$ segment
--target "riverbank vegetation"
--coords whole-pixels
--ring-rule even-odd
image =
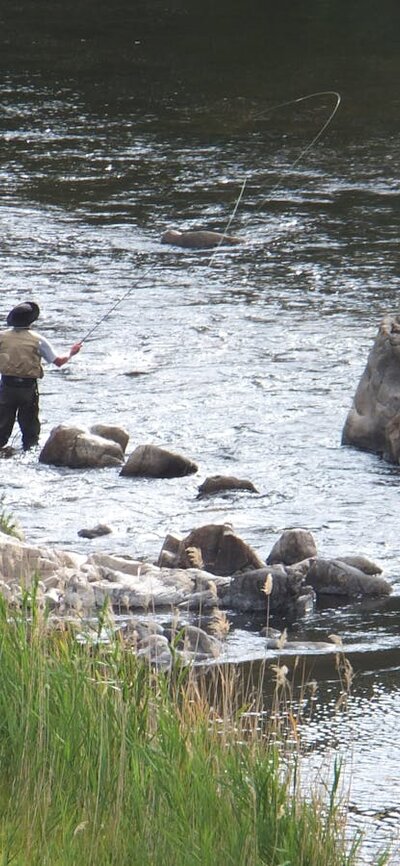
[[[51,629],[32,599],[27,597],[23,613],[11,612],[3,602],[0,609],[0,864],[18,866],[136,866],[213,866],[217,863],[234,866],[347,866],[356,862],[356,843],[350,853],[342,812],[335,800],[336,779],[330,797],[324,802],[311,790],[306,798],[298,791],[298,754],[288,758],[272,714],[257,712],[250,699],[239,707],[234,674],[220,671],[213,677],[177,668],[171,673],[154,673],[116,640],[110,644],[81,642],[65,622]],[[276,670],[276,683],[286,673]]]

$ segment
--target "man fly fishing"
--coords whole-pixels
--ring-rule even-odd
[[[39,410],[39,396],[37,380],[43,377],[42,359],[59,367],[65,364],[80,351],[82,342],[73,345],[68,355],[63,356],[57,355],[49,341],[29,327],[39,317],[40,311],[39,307],[33,300],[15,306],[7,316],[8,329],[0,331],[0,371],[1,375],[0,392],[0,449],[4,448],[10,437],[17,418],[21,432],[23,449],[27,450],[38,443],[40,431]]]

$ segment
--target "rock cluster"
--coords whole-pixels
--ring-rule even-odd
[[[74,613],[80,616],[88,616],[108,603],[117,612],[164,610],[188,610],[204,611],[219,608],[258,613],[264,611],[284,616],[304,614],[312,609],[315,598],[326,595],[350,598],[388,595],[391,590],[390,584],[380,575],[381,569],[363,557],[327,559],[316,555],[315,542],[305,530],[287,530],[279,541],[280,561],[268,566],[229,526],[212,524],[195,529],[183,540],[169,534],[165,540],[157,564],[136,560],[131,557],[97,552],[86,555],[43,547],[37,548],[4,533],[0,533],[0,590],[10,602],[18,604],[26,591],[30,590],[38,575],[37,598],[48,608],[60,614]],[[293,550],[298,550],[298,561],[293,562]],[[315,550],[315,555],[305,557],[311,550]]]

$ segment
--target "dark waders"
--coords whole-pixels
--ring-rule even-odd
[[[4,447],[11,435],[15,421],[17,420],[21,431],[23,448],[25,451],[38,443],[40,431],[39,412],[39,398],[37,380],[3,375],[1,379],[0,390],[0,448]]]

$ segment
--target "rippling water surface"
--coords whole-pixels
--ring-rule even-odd
[[[371,455],[340,447],[341,429],[382,316],[398,310],[399,138],[390,131],[371,127],[368,135],[328,133],[294,168],[295,161],[333,107],[330,99],[265,119],[261,106],[246,102],[210,105],[187,114],[164,105],[164,112],[91,107],[71,79],[45,84],[40,76],[5,76],[1,87],[2,195],[0,203],[3,320],[12,305],[33,297],[41,306],[40,329],[61,352],[96,326],[121,296],[126,298],[96,329],[78,356],[64,370],[48,369],[41,385],[42,445],[54,425],[107,423],[125,426],[131,436],[128,451],[149,441],[181,452],[198,462],[198,475],[174,480],[121,479],[115,469],[79,472],[40,465],[32,452],[0,463],[3,508],[18,517],[29,541],[83,551],[104,550],[156,559],[167,531],[182,533],[207,522],[227,522],[265,558],[284,527],[303,526],[312,531],[321,555],[365,554],[381,564],[394,589],[385,601],[321,607],[304,623],[291,624],[291,638],[325,640],[332,631],[342,636],[356,674],[348,712],[339,716],[333,712],[336,684],[332,654],[312,658],[330,696],[318,707],[306,733],[315,767],[328,748],[344,756],[351,783],[350,804],[355,823],[367,831],[367,857],[397,833],[398,823],[400,684],[399,469]],[[207,252],[161,246],[160,237],[166,227],[223,229],[231,216],[244,179],[247,185],[230,230],[246,239],[243,246]],[[257,621],[233,619],[226,654],[227,659],[260,659],[266,654]],[[250,478],[260,495],[232,492],[207,500],[196,500],[197,488],[206,476],[220,473]],[[113,535],[89,541],[78,539],[78,529],[108,522]]]

